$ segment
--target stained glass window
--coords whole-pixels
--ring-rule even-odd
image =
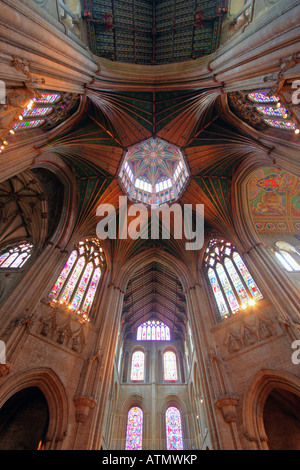
[[[101,268],[104,260],[100,241],[95,238],[82,240],[71,253],[66,263],[52,289],[49,296],[62,304],[68,305],[73,310],[86,316],[89,312],[94,300],[97,288],[100,282],[101,274]]]
[[[127,417],[127,422],[126,441],[125,450],[142,450],[142,444],[143,422],[143,414],[142,410],[138,407],[134,407],[129,410]]]
[[[248,98],[252,103],[264,105],[265,106],[256,106],[255,110],[264,117],[263,122],[269,126],[275,128],[288,131],[292,131],[296,133],[299,133],[296,122],[292,119],[286,120],[289,116],[289,112],[287,108],[281,105],[279,96],[270,94],[266,91],[267,92],[256,92],[248,94]]]
[[[139,341],[143,340],[170,341],[170,328],[163,323],[159,321],[154,320],[150,320],[138,326],[137,333],[137,340]]]
[[[43,119],[40,120],[38,120],[22,121],[18,123],[17,123],[13,126],[13,130],[17,131],[22,130],[30,129],[38,127],[39,127],[46,121]]]
[[[131,375],[131,380],[134,381],[143,381],[144,379],[144,355],[143,351],[135,351],[132,356]]]
[[[0,253],[0,268],[21,268],[32,254],[33,245],[28,242],[23,242],[19,244],[8,248],[7,248]]]
[[[164,379],[167,381],[176,381],[177,379],[177,373],[176,354],[172,351],[168,351],[166,352],[165,352],[163,357],[164,359]]]
[[[212,287],[217,304],[220,312],[222,316],[228,314],[228,309],[223,295],[214,270],[210,268],[209,268],[208,272],[208,276]]]
[[[276,103],[280,101],[280,97],[276,95],[268,95],[268,92],[254,92],[256,93],[252,93],[248,94],[248,99],[253,102],[258,103]]]
[[[253,279],[248,270],[245,264],[238,253],[234,251],[233,255],[233,259],[241,274],[246,285],[252,296],[255,300],[258,300],[262,298],[262,295]]]
[[[264,122],[270,126],[273,127],[285,130],[289,130],[294,131],[297,129],[297,126],[295,122],[291,121],[284,121],[269,119],[264,119]]]
[[[52,107],[38,107],[40,108],[26,109],[24,110],[22,114],[23,117],[31,117],[44,116],[50,114],[52,110]]]
[[[262,295],[245,264],[233,245],[225,240],[212,239],[209,244],[206,250],[204,261],[207,271],[208,278],[217,304],[219,313],[221,318],[226,317],[230,314],[237,312],[248,305],[252,305],[254,301],[261,299]]]
[[[181,416],[179,411],[176,407],[170,406],[166,411],[165,417],[166,419],[166,432],[167,446],[167,450],[183,450],[183,438],[182,431]]]
[[[57,103],[60,99],[60,94],[52,93],[41,93],[41,97],[39,98],[35,98],[33,101],[37,103],[48,104],[52,104]]]
[[[263,106],[259,106],[261,107],[256,107],[257,111],[261,113],[262,114],[274,117],[283,117],[288,115],[288,111],[287,108],[281,107]]]

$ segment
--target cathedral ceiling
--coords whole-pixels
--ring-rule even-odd
[[[163,64],[193,59],[213,53],[218,48],[223,16],[226,11],[227,0],[97,0],[85,0],[85,16],[91,50],[98,56],[122,62],[141,64]]]
[[[135,333],[138,326],[144,322],[150,320],[158,320],[163,322],[169,326],[173,334],[183,335],[186,321],[186,309],[185,298],[181,284],[174,272],[159,262],[151,262],[135,272],[129,280],[124,297],[124,304],[122,318],[122,323],[126,325],[126,334],[131,334]]]
[[[118,197],[123,194],[117,182],[117,172],[124,153],[128,147],[152,136],[156,136],[177,145],[184,151],[191,174],[190,184],[181,199],[182,203],[205,204],[205,218],[207,227],[220,230],[225,235],[233,237],[234,228],[230,198],[231,181],[235,168],[248,157],[261,153],[262,159],[266,149],[253,138],[241,135],[237,128],[227,122],[222,111],[218,92],[211,90],[203,90],[163,92],[114,92],[91,90],[88,93],[88,103],[82,115],[82,121],[79,125],[51,141],[40,149],[56,153],[76,171],[80,195],[78,225],[85,224],[85,229],[94,227],[96,223],[95,215],[97,205],[104,201],[118,201]],[[142,241],[135,241],[135,247],[140,249],[146,244]],[[174,241],[178,254],[181,252],[180,241]],[[164,248],[170,247],[171,240]]]

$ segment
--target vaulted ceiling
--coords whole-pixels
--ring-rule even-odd
[[[240,164],[247,166],[248,162],[258,161],[261,166],[270,166],[269,152],[273,149],[260,141],[260,136],[264,134],[283,142],[296,137],[283,130],[256,129],[241,119],[228,104],[228,97],[217,83],[201,87],[200,81],[191,89],[192,78],[188,75],[189,84],[184,79],[184,64],[177,81],[169,88],[167,74],[159,82],[155,78],[156,66],[173,62],[181,62],[212,53],[218,46],[220,29],[225,1],[217,0],[92,0],[85,2],[86,10],[90,9],[91,16],[87,21],[91,49],[96,55],[116,61],[108,75],[105,69],[105,60],[100,63],[98,73],[92,83],[86,84],[86,92],[76,113],[57,128],[47,133],[43,129],[22,131],[17,138],[29,141],[32,136],[44,135],[43,143],[36,145],[39,155],[53,155],[63,162],[75,176],[76,186],[67,189],[78,195],[72,240],[77,243],[81,237],[95,234],[97,222],[96,209],[100,203],[110,203],[118,210],[119,196],[124,195],[117,179],[119,166],[128,148],[151,137],[157,137],[177,146],[183,151],[191,175],[187,187],[180,200],[181,204],[205,204],[205,232],[213,231],[237,244],[237,233],[233,215],[235,208],[232,203],[232,180]],[[132,273],[125,294],[123,317],[131,332],[140,323],[153,317],[164,322],[174,330],[183,332],[185,317],[182,287],[176,274],[158,261],[152,261]],[[116,239],[109,243],[112,271],[112,282],[127,262],[147,249],[155,248],[169,254],[189,267],[196,266],[198,253],[185,251],[185,240],[175,240],[171,233],[171,240],[149,240]],[[4,186],[5,207],[16,205],[17,199]],[[145,85],[138,73],[139,67],[143,68],[143,78],[151,68],[151,76]],[[49,205],[53,220],[59,217]],[[40,199],[32,201],[34,207],[40,206]],[[19,222],[24,209],[16,211]],[[135,63],[125,66],[119,62]],[[294,204],[298,211],[298,202],[294,199]],[[118,76],[118,66],[123,71]],[[27,193],[32,188],[27,183]],[[48,185],[48,192],[51,197],[51,189]]]
[[[188,60],[207,55],[215,51],[218,47],[223,16],[226,10],[227,1],[222,0],[96,0],[85,1],[86,11],[90,11],[90,16],[86,18],[90,47],[96,55],[121,62],[144,64],[163,64]]]
[[[184,335],[186,320],[186,309],[185,298],[182,286],[176,274],[170,269],[158,262],[153,261],[139,269],[133,274],[128,283],[124,297],[124,302],[122,318],[122,322],[125,326],[125,336],[135,334],[137,327],[144,322],[148,320],[159,320],[166,324],[170,327],[173,337]]]

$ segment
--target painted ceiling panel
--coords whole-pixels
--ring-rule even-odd
[[[227,6],[227,0],[93,0],[88,2],[90,15],[87,21],[87,29],[93,51],[98,56],[127,63],[150,64],[163,64],[188,60],[210,54],[216,50],[219,44],[219,40],[223,15]]]
[[[256,229],[259,233],[271,234],[275,233],[300,233],[300,178],[275,167],[264,167],[254,172],[248,184],[249,200],[249,210],[252,216],[253,222]]]

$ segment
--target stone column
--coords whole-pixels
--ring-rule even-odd
[[[93,412],[92,418],[89,427],[77,442],[81,449],[98,450],[101,448],[102,436],[105,418],[106,405],[111,385],[117,338],[117,334],[119,329],[121,313],[123,302],[123,292],[118,288],[112,284],[107,286],[103,292],[103,296],[99,305],[98,313],[96,323],[99,327],[99,335],[90,357],[90,362],[96,360],[96,372],[93,372],[93,385],[89,387],[89,376],[92,372],[92,367],[86,367],[78,388],[76,395],[91,396],[97,404]]]
[[[204,404],[213,447],[216,450],[220,449],[219,430],[218,431],[219,426],[215,412],[215,408],[213,400],[215,393],[213,389],[208,370],[208,358],[209,342],[206,333],[209,329],[210,321],[207,317],[207,313],[209,309],[208,305],[205,305],[205,292],[203,295],[202,288],[197,284],[194,286],[189,288],[186,292],[186,296],[188,315],[193,333],[193,340],[195,351],[195,357],[197,362],[201,384],[203,392]],[[209,339],[212,343],[213,338]]]

